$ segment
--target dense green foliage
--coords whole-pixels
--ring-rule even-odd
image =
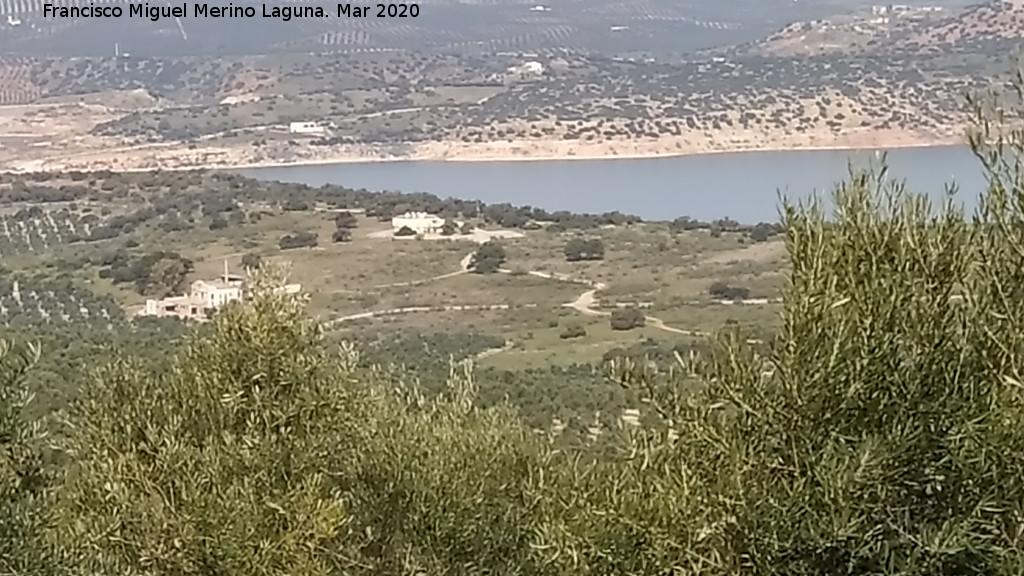
[[[104,330],[124,320],[124,312],[111,297],[98,295],[63,277],[49,277],[42,274],[29,275],[10,272],[0,269],[0,322],[9,329],[21,329],[46,325],[59,326],[64,330],[69,327],[87,325]]]
[[[609,320],[610,325],[613,330],[629,330],[636,328],[643,327],[646,322],[646,318],[643,312],[637,308],[631,307],[612,310]]]
[[[22,413],[32,401],[32,395],[25,383],[24,374],[37,358],[38,348],[17,351],[6,340],[0,343],[0,574],[40,574],[45,570],[46,554],[43,540],[46,529],[45,489],[49,481],[42,460],[42,431],[38,423],[28,424]]]
[[[310,248],[318,245],[318,235],[310,232],[295,232],[295,233],[282,236],[279,240],[278,245],[280,249],[285,250],[299,248]]]
[[[603,243],[600,239],[595,239],[573,238],[565,245],[564,252],[567,261],[572,262],[590,260],[599,260],[603,259],[605,251]]]
[[[474,253],[469,264],[469,268],[473,273],[482,274],[488,274],[497,272],[506,262],[506,253],[503,246],[499,243],[493,240],[489,240],[481,245]]]
[[[99,273],[100,278],[108,278],[115,283],[132,283],[139,294],[163,297],[184,292],[187,275],[194,270],[194,263],[177,253],[160,251],[133,258],[127,251],[120,250],[109,254],[98,255],[95,260],[102,268]]]
[[[748,288],[737,286],[731,286],[723,282],[716,282],[709,285],[708,292],[710,296],[726,300],[741,300],[749,298],[750,292]]]
[[[26,206],[10,214],[0,216],[0,256],[29,252],[40,252],[56,246],[85,242],[104,246],[103,241],[122,239],[130,244],[144,237],[143,231],[176,232],[195,230],[220,230],[255,223],[276,209],[294,212],[324,212],[335,221],[336,229],[352,230],[358,221],[352,212],[362,210],[366,216],[385,221],[408,211],[426,211],[446,219],[445,232],[452,232],[456,220],[463,220],[458,232],[468,235],[478,223],[507,228],[537,229],[545,221],[550,232],[592,228],[607,225],[629,225],[642,219],[612,211],[604,214],[582,214],[501,203],[489,205],[476,200],[444,199],[425,193],[374,192],[329,185],[314,188],[303,184],[262,181],[234,174],[196,170],[173,172],[165,171],[114,173],[110,171],[12,174],[0,172],[0,203],[23,202]],[[776,233],[777,226],[762,223],[752,226],[725,219],[709,223],[683,217],[673,223],[673,230],[708,228],[753,234],[756,229]],[[289,248],[317,245],[308,231],[297,231],[280,239]],[[586,255],[604,253],[600,244],[589,243]],[[63,269],[75,269],[81,262],[61,262]],[[405,230],[395,235],[415,236],[415,231]],[[344,241],[344,232],[335,241]]]

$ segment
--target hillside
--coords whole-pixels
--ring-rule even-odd
[[[961,95],[1003,72],[1021,38],[1023,9],[990,4],[967,7],[877,7],[828,20],[791,24],[762,41],[690,56],[616,56],[568,47],[562,40],[549,44],[516,34],[531,51],[501,50],[490,44],[452,51],[453,44],[425,44],[404,33],[429,51],[385,43],[369,51],[238,55],[59,57],[1,57],[0,124],[0,159],[21,170],[178,168],[401,159],[492,159],[651,156],[745,150],[883,147],[953,143],[962,137]],[[619,31],[656,41],[680,36],[665,26],[686,26],[707,3],[610,4],[590,3],[572,8],[605,24],[629,20],[661,30],[656,34],[630,28]],[[510,22],[556,19],[571,2],[543,12],[505,3],[476,7],[425,4],[423,10],[456,10],[465,18],[475,10],[524,11]],[[319,123],[313,134],[293,134],[290,125],[301,122]],[[474,24],[466,34],[488,34],[496,42],[507,36]],[[745,23],[765,9],[744,4]],[[588,22],[587,17],[573,18],[573,27]],[[599,44],[616,35],[605,31]],[[708,30],[733,30],[724,24]]]
[[[969,53],[998,54],[1005,53],[1024,38],[1024,5],[1014,1],[995,0],[962,8],[934,6],[879,5],[818,20],[802,20],[789,24],[759,41],[744,45],[730,52],[782,56],[808,55],[830,53],[890,53],[894,51],[943,55]]]
[[[900,40],[901,45],[911,49],[917,49],[937,53],[968,49],[978,50],[993,44],[1001,44],[1003,40],[1024,41],[1024,3],[1019,0],[1002,0],[995,2],[973,6],[960,13],[912,30],[908,38]]]
[[[748,56],[668,63],[566,55],[558,53],[497,54],[486,57],[397,53],[384,54],[320,55],[283,55],[235,58],[42,60],[16,64],[24,88],[7,96],[30,106],[0,108],[0,159],[21,170],[227,166],[304,162],[387,159],[594,157],[696,153],[725,150],[848,146],[864,147],[956,141],[961,135],[959,94],[978,83],[984,70],[952,70],[950,61],[897,53],[884,56],[828,55],[811,58]],[[319,121],[325,126],[318,135],[291,135],[290,122]],[[523,68],[527,62],[537,62],[539,73]]]
[[[269,5],[295,8],[320,6],[326,9],[325,18],[295,18],[289,21],[262,17],[262,3],[255,18],[168,18],[153,22],[145,18],[91,19],[42,19],[42,0],[0,2],[0,53],[35,56],[112,56],[117,41],[121,49],[139,57],[206,56],[323,51],[351,52],[405,50],[483,53],[496,51],[550,49],[577,52],[625,53],[638,51],[679,52],[753,39],[767,31],[766,17],[780,25],[793,9],[783,8],[781,15],[765,9],[761,1],[739,0],[727,11],[701,0],[631,0],[623,3],[606,0],[560,0],[547,7],[542,3],[516,1],[460,2],[449,0],[427,0],[416,3],[419,8],[417,17],[338,17],[337,4],[315,0],[283,0]],[[126,6],[128,0],[113,0],[106,4]]]

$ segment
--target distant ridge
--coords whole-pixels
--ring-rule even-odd
[[[959,12],[937,22],[920,28],[903,41],[904,45],[932,51],[939,51],[958,45],[980,41],[1003,39],[1024,39],[1024,0],[996,0],[996,1],[972,5]]]

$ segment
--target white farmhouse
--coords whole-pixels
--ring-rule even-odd
[[[247,94],[245,95],[234,95],[228,96],[219,101],[219,105],[235,105],[250,102],[258,102],[261,100],[260,96],[252,94]]]
[[[148,299],[142,315],[162,317],[174,316],[184,319],[203,319],[207,310],[216,310],[233,301],[242,299],[242,284],[219,279],[212,281],[197,280],[192,283],[190,293],[182,296],[170,297],[158,300]]]
[[[393,234],[406,227],[412,230],[417,234],[438,234],[446,221],[438,216],[422,212],[407,212],[392,219]]]
[[[537,74],[542,74],[544,71],[544,66],[540,62],[534,61],[530,61],[523,64],[523,69],[526,73]]]
[[[171,297],[158,300],[152,299],[147,300],[145,308],[139,313],[145,316],[168,317],[176,317],[187,320],[204,320],[208,311],[215,311],[234,301],[239,301],[245,298],[246,280],[244,276],[229,274],[226,261],[224,274],[215,280],[197,280],[192,282],[189,294]],[[288,284],[277,289],[288,294],[298,293],[302,289],[300,284]]]
[[[519,66],[513,66],[508,68],[507,71],[510,74],[516,74],[524,76],[544,74],[544,66],[540,62],[534,61],[528,61]]]
[[[201,280],[194,281],[191,286],[191,294],[193,301],[202,303],[203,307],[216,310],[224,306],[230,302],[242,299],[242,282],[226,278],[211,281]]]
[[[233,301],[243,299],[244,277],[229,274],[226,260],[223,276],[214,280],[197,280],[192,282],[189,294],[157,300],[151,299],[147,300],[143,315],[160,317],[173,316],[185,319],[202,319],[207,310],[216,310]]]
[[[293,134],[300,134],[321,135],[325,133],[325,127],[323,124],[316,122],[293,122],[289,124],[289,132]]]

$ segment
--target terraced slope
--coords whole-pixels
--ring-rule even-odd
[[[32,60],[25,58],[0,57],[0,106],[23,104],[31,102],[38,98],[42,93],[41,88],[32,80]]]

